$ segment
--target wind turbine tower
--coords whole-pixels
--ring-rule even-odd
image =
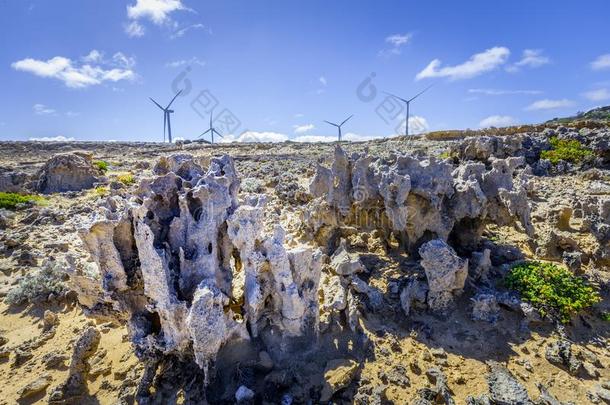
[[[172,136],[171,129],[170,114],[175,112],[169,108],[176,98],[181,94],[182,90],[180,90],[173,98],[170,102],[165,108],[163,107],[153,99],[149,97],[151,101],[161,109],[164,113],[163,136],[163,142],[165,142],[165,132],[167,126],[168,135],[168,139],[171,144],[172,142]]]
[[[214,144],[214,133],[222,138],[224,137],[213,127],[213,109],[210,114],[209,129],[204,132],[200,135],[198,136],[200,137],[208,133],[208,131],[211,135],[211,144]]]
[[[338,140],[340,143],[342,136],[342,127],[347,121],[353,117],[353,115],[350,115],[349,117],[339,124],[338,124],[324,120],[326,121],[323,121],[329,124],[338,128]]]
[[[410,103],[418,97],[424,93],[432,87],[434,85],[430,85],[419,93],[417,94],[413,97],[409,99],[405,99],[391,93],[385,92],[384,93],[401,101],[405,103],[406,105],[406,116],[405,131],[405,135],[408,136],[409,134],[409,127],[410,107]]]

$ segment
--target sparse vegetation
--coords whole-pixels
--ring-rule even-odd
[[[449,159],[454,157],[451,153],[451,152],[447,150],[439,154],[439,159],[446,160],[444,159]]]
[[[264,191],[264,186],[262,182],[258,179],[251,177],[249,177],[242,180],[240,186],[241,190],[248,193],[260,193]]]
[[[35,195],[25,195],[14,193],[0,192],[0,208],[15,210],[19,204],[36,203],[41,203],[45,201],[44,197],[39,196]]]
[[[550,315],[557,315],[562,322],[568,322],[573,315],[601,301],[598,291],[581,277],[576,276],[567,270],[551,263],[533,262],[527,262],[513,267],[505,279],[505,285],[510,289],[518,291],[521,295],[522,299],[529,302],[537,308],[543,316]]]
[[[117,176],[117,180],[123,184],[129,186],[135,183],[135,178],[133,174],[129,173],[122,173],[124,174],[120,174]]]
[[[555,118],[547,122],[547,124],[551,123],[568,124],[571,126],[585,122],[590,126],[592,122],[595,122],[605,124],[610,122],[610,106],[606,106],[604,107],[600,107],[584,112],[581,111],[576,113],[576,115],[568,117],[560,118]]]
[[[548,159],[552,164],[556,164],[563,160],[572,163],[579,163],[592,156],[593,155],[592,151],[582,146],[580,142],[576,140],[561,140],[556,137],[552,137],[549,139],[552,149],[550,150],[542,151],[541,156],[542,159]]]
[[[607,322],[610,322],[610,311],[603,311],[602,313],[601,311],[600,318],[603,320]]]
[[[104,197],[108,195],[109,194],[109,190],[108,187],[104,186],[97,186],[94,190],[95,195],[96,195],[99,197]]]
[[[102,173],[106,173],[108,171],[109,167],[109,163],[105,161],[101,160],[99,160],[93,162],[94,166],[98,168]]]
[[[50,294],[61,295],[66,291],[66,286],[64,282],[65,273],[58,262],[47,262],[42,268],[32,271],[19,280],[18,284],[11,289],[6,296],[5,301],[8,305],[20,305],[26,303],[40,302],[47,300]]]

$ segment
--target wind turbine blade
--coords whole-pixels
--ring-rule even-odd
[[[387,92],[383,91],[383,93],[390,96],[400,100],[406,103],[409,102],[409,101],[394,94]]]
[[[203,136],[212,130],[211,128],[207,130],[198,136],[199,137]]]
[[[431,84],[419,93],[413,97],[409,100],[407,101],[410,102],[414,100],[414,99],[418,97],[431,88],[434,84]]]
[[[325,122],[336,127],[339,127],[339,125],[325,120],[323,121]]]
[[[222,138],[224,138],[223,135],[222,135],[216,130],[214,130],[215,133]]]
[[[166,108],[169,109],[169,108],[176,98],[181,94],[182,90],[180,90],[173,98],[167,106]]]
[[[149,97],[150,100],[162,110],[165,111],[165,109],[158,103],[153,99]]]
[[[350,119],[354,116],[353,114],[350,116],[341,123],[340,126],[341,126],[346,123],[349,119]]]

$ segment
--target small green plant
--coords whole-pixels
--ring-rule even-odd
[[[19,204],[34,203],[34,204],[43,203],[45,200],[45,198],[40,196],[34,195],[25,195],[14,193],[0,192],[0,208],[15,210]]]
[[[109,194],[109,190],[108,187],[104,186],[97,186],[94,190],[95,195],[99,197],[105,197]]]
[[[548,159],[553,164],[557,164],[561,160],[573,163],[579,163],[593,155],[592,151],[582,146],[578,140],[560,140],[556,137],[551,137],[549,140],[552,149],[541,152],[541,159]]]
[[[443,160],[451,158],[453,158],[453,156],[450,151],[445,151],[440,154],[439,153],[439,158]]]
[[[99,160],[93,162],[94,166],[103,173],[105,173],[108,171],[109,167],[109,163],[105,161],[101,160]]]
[[[117,176],[117,180],[125,185],[129,186],[135,183],[135,178],[133,174],[129,173],[122,173],[124,174],[120,174]]]
[[[58,262],[47,262],[42,268],[32,271],[21,278],[16,286],[12,287],[5,298],[5,302],[9,305],[20,305],[25,303],[40,302],[47,300],[50,294],[61,295],[67,290],[64,281],[65,274]]]
[[[602,313],[601,311],[600,318],[603,320],[607,322],[610,322],[610,311],[603,311]]]
[[[518,291],[521,295],[522,299],[531,303],[543,315],[558,315],[562,322],[568,322],[573,315],[601,301],[599,293],[593,286],[589,285],[585,279],[574,275],[566,269],[560,267],[553,264],[532,261],[514,266],[507,275],[504,280],[507,288]]]

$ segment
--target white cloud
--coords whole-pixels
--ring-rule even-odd
[[[319,81],[323,86],[327,86],[327,79],[323,76],[322,75],[319,79]]]
[[[412,36],[411,34],[396,34],[386,37],[385,41],[390,44],[394,46],[401,46],[408,43],[410,40]]]
[[[127,56],[121,52],[116,52],[113,56],[112,58],[113,62],[117,64],[118,66],[126,68],[131,68],[135,66],[136,62],[134,57],[131,57]]]
[[[182,4],[181,0],[136,0],[136,4],[127,6],[127,15],[129,19],[136,20],[146,18],[158,25],[168,22],[170,14],[175,11],[182,10],[186,10],[186,7]]]
[[[294,125],[294,132],[298,134],[300,134],[308,132],[314,129],[316,127],[312,124],[306,124],[304,125]]]
[[[296,113],[295,115],[294,113],[294,118],[300,118],[304,117],[304,114],[300,113]]]
[[[584,97],[592,101],[600,101],[609,100],[610,98],[610,91],[606,88],[601,88],[594,90],[588,91],[584,93],[583,94]]]
[[[487,89],[476,88],[467,90],[470,93],[476,94],[491,95],[520,95],[518,94],[527,95],[533,95],[542,94],[542,91],[536,90],[513,90],[491,89]]]
[[[68,111],[64,114],[68,117],[71,118],[79,116],[80,114],[79,112],[69,111]]]
[[[127,23],[124,28],[126,33],[130,37],[136,38],[141,37],[145,35],[145,28],[137,21],[132,21],[128,23]]]
[[[413,34],[408,33],[406,34],[394,34],[389,36],[385,38],[385,42],[391,46],[390,48],[384,49],[379,52],[379,55],[384,56],[399,55],[402,51],[402,47],[410,42]]]
[[[416,75],[416,79],[419,80],[426,78],[446,77],[452,80],[471,78],[493,70],[506,62],[510,54],[509,48],[504,47],[493,47],[482,52],[472,55],[468,61],[458,65],[441,67],[441,60],[435,59],[428,64],[429,65]]]
[[[173,61],[166,64],[167,67],[176,68],[181,67],[187,65],[195,65],[202,66],[202,67],[206,65],[206,62],[201,60],[197,57],[193,57],[187,60],[185,59]]]
[[[429,125],[427,121],[424,117],[418,116],[409,116],[409,134],[412,135],[424,133],[429,130]],[[406,114],[401,114],[396,118],[399,123],[395,128],[399,135],[404,135],[405,127],[405,122]]]
[[[54,115],[56,114],[56,110],[48,107],[46,105],[42,104],[34,104],[33,107],[34,113],[37,115]]]
[[[103,57],[103,53],[95,49],[81,59],[85,62],[91,63],[95,63],[101,61]]]
[[[420,134],[428,131],[429,129],[429,125],[427,121],[424,117],[418,116],[413,116],[409,118],[409,134]],[[404,125],[404,121],[403,119],[403,123]]]
[[[184,36],[188,31],[195,30],[202,30],[206,29],[206,25],[199,23],[190,25],[187,26],[179,29],[174,32],[170,37],[173,39],[179,38]],[[211,34],[211,31],[208,27],[207,32]]]
[[[603,54],[598,57],[590,64],[592,69],[595,70],[609,69],[610,67],[610,54]]]
[[[135,59],[126,56],[119,51],[113,56],[112,61],[103,61],[101,52],[94,50],[81,59],[95,59],[95,62],[81,64],[66,57],[57,56],[45,61],[31,58],[28,58],[12,63],[12,68],[19,71],[28,72],[40,77],[47,78],[53,78],[62,81],[67,87],[74,88],[82,88],[94,85],[98,85],[106,81],[115,82],[123,80],[132,80],[136,78],[136,75],[132,68],[135,64]]]
[[[532,111],[539,110],[543,110],[563,108],[569,107],[573,106],[573,102],[567,99],[558,99],[554,100],[550,99],[543,99],[534,102],[527,107],[526,106],[526,110]]]
[[[509,66],[505,69],[509,72],[516,72],[525,67],[536,68],[542,66],[551,62],[550,58],[546,56],[542,55],[543,50],[535,49],[525,49],[520,60],[512,65]]]
[[[46,142],[68,142],[75,141],[75,138],[71,137],[67,138],[63,136],[59,135],[61,136],[51,137],[42,137],[38,138],[34,137],[33,138],[29,138],[29,141]]]
[[[287,135],[273,132],[264,132],[250,131],[246,131],[236,137],[233,135],[226,135],[219,141],[223,143],[240,142],[283,142],[289,139]]]
[[[515,123],[516,120],[513,117],[509,116],[496,115],[492,115],[482,120],[478,125],[483,128],[494,127],[502,127],[509,126]]]

